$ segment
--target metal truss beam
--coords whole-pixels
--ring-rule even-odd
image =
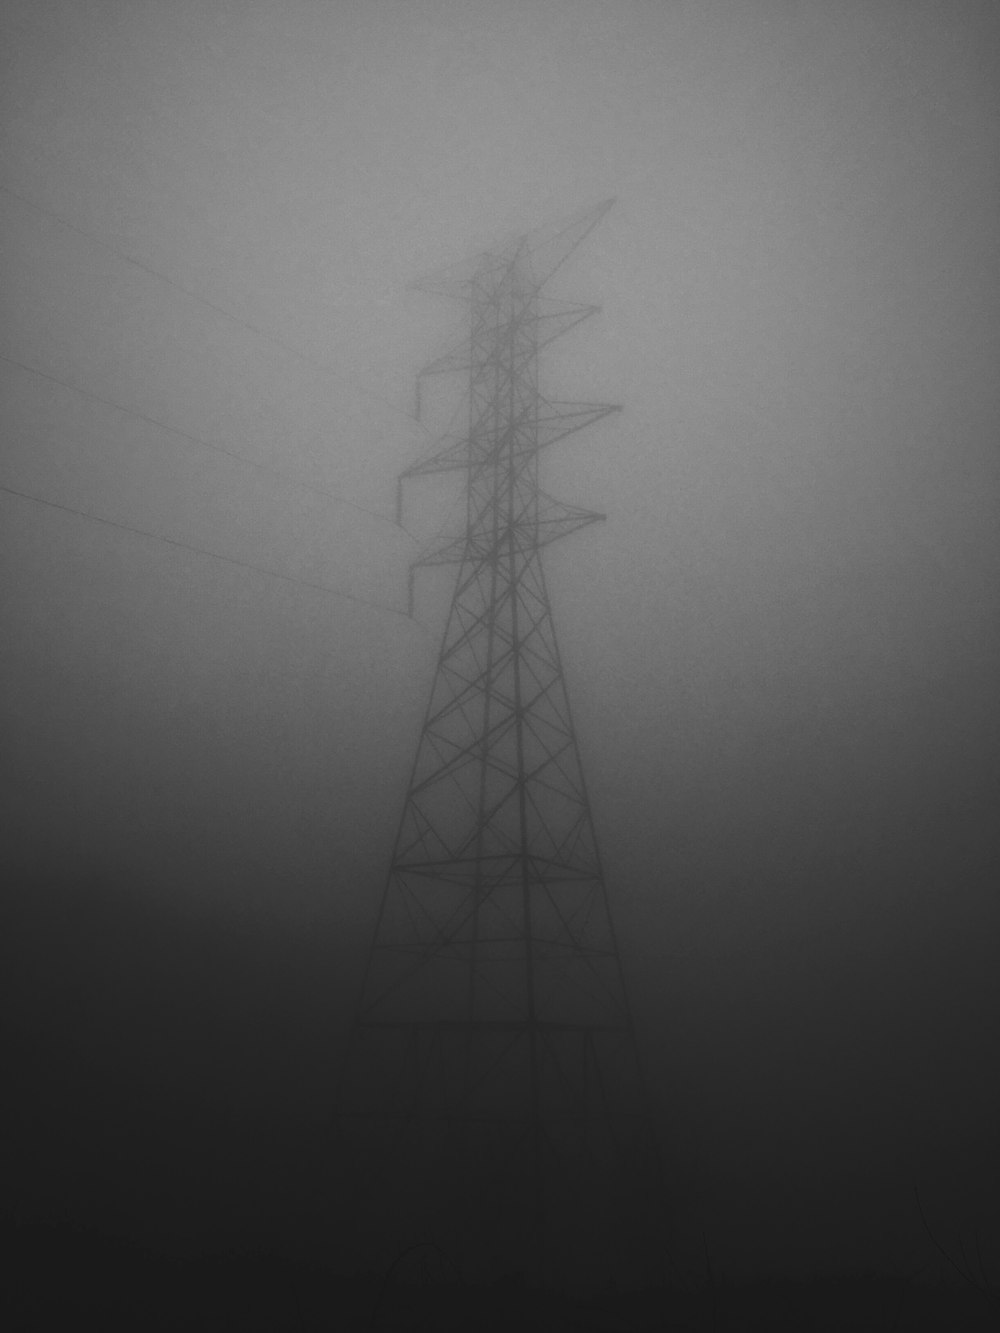
[[[468,378],[468,429],[461,438],[445,439],[399,479],[461,469],[466,475],[465,526],[431,545],[413,562],[411,576],[422,567],[455,563],[458,573],[366,967],[343,1084],[342,1121],[373,1128],[390,1120],[406,1127],[403,1162],[370,1175],[419,1181],[420,1204],[450,1222],[459,1240],[476,1232],[484,1209],[505,1213],[476,1154],[504,1163],[505,1179],[515,1180],[530,1264],[546,1266],[572,1214],[614,1193],[634,1163],[622,1147],[643,1123],[651,1150],[640,1171],[659,1172],[633,1025],[541,558],[544,547],[604,517],[550,497],[539,485],[539,455],[546,447],[620,410],[611,404],[560,402],[539,392],[538,351],[597,310],[541,295],[541,287],[607,212],[609,201],[559,227],[517,238],[463,266],[428,276],[414,285],[424,291],[460,297],[469,307],[468,337],[417,377],[457,372]],[[416,1129],[443,1120],[459,1129],[446,1145],[448,1165]],[[500,1142],[479,1133],[488,1124],[524,1127],[527,1134]],[[388,1150],[376,1137],[373,1149],[380,1164]],[[456,1191],[456,1174],[477,1188]]]

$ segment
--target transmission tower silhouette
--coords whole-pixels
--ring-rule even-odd
[[[542,548],[604,517],[553,499],[538,486],[541,450],[620,409],[612,404],[553,401],[539,390],[538,352],[598,309],[542,296],[541,288],[610,208],[609,200],[563,225],[523,235],[465,264],[422,278],[413,287],[464,301],[472,318],[462,345],[419,372],[417,390],[425,376],[454,371],[468,377],[468,433],[446,440],[399,478],[408,478],[455,470],[465,473],[465,530],[441,539],[412,564],[411,575],[422,566],[457,564],[458,573],[363,981],[343,1074],[338,1125],[353,1136],[359,1226],[380,1227],[400,1244],[432,1238],[469,1265],[557,1274],[576,1258],[608,1258],[616,1245],[634,1251],[636,1227],[646,1234],[661,1197],[658,1152],[542,565]]]

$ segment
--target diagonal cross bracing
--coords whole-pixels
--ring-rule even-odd
[[[528,1232],[539,1246],[552,1231],[562,1184],[574,1177],[573,1197],[587,1198],[583,1144],[595,1144],[609,1118],[602,1091],[617,1079],[638,1087],[638,1055],[540,553],[544,546],[603,516],[555,500],[539,488],[540,451],[617,410],[611,404],[560,402],[539,391],[538,350],[597,310],[540,295],[541,285],[604,213],[603,205],[557,232],[528,235],[460,270],[417,285],[464,299],[471,315],[466,341],[421,373],[468,375],[468,430],[463,440],[450,439],[402,476],[460,469],[466,473],[465,524],[414,561],[414,566],[455,563],[459,569],[365,973],[344,1085],[346,1116],[371,1125],[381,1118],[448,1119],[463,1128],[447,1152],[457,1160],[486,1122],[528,1127],[509,1173],[522,1178]],[[376,1078],[378,1042],[423,1053],[419,1082],[401,1095],[398,1063]],[[417,1193],[433,1199],[449,1173],[442,1167]],[[614,1032],[625,1036],[612,1055],[599,1037]],[[583,1139],[571,1141],[560,1126],[582,1124]],[[623,1099],[622,1114],[640,1116],[643,1106]],[[478,1181],[476,1161],[469,1160],[465,1174]]]

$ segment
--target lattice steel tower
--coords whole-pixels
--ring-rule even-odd
[[[455,563],[458,574],[364,978],[342,1086],[340,1125],[360,1133],[361,1191],[370,1224],[390,1230],[398,1243],[436,1237],[473,1264],[555,1270],[571,1255],[608,1249],[645,1215],[660,1180],[655,1138],[644,1097],[636,1043],[541,561],[542,547],[604,516],[550,498],[538,485],[541,449],[618,410],[612,405],[559,402],[543,397],[538,380],[538,351],[597,309],[543,297],[541,287],[612,205],[610,200],[559,229],[530,233],[471,262],[418,281],[419,290],[462,299],[472,315],[467,341],[420,373],[462,372],[469,377],[468,433],[443,443],[399,479],[457,469],[466,474],[465,531],[442,540],[413,566]]]

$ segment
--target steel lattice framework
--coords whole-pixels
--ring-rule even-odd
[[[597,309],[544,297],[541,286],[609,209],[611,200],[555,230],[524,235],[464,266],[420,280],[417,289],[463,299],[472,314],[467,342],[420,373],[426,375],[455,371],[469,377],[469,426],[463,439],[447,439],[399,479],[459,469],[467,475],[465,531],[437,542],[412,567],[455,563],[458,574],[364,978],[343,1085],[342,1114],[370,1132],[364,1193],[377,1199],[379,1167],[392,1197],[383,1207],[455,1229],[493,1249],[516,1236],[521,1250],[507,1261],[535,1265],[591,1213],[608,1214],[609,1200],[634,1215],[639,1195],[656,1187],[658,1165],[620,961],[541,560],[545,545],[603,517],[550,498],[538,485],[541,449],[618,410],[614,405],[552,402],[538,388],[538,351]]]

